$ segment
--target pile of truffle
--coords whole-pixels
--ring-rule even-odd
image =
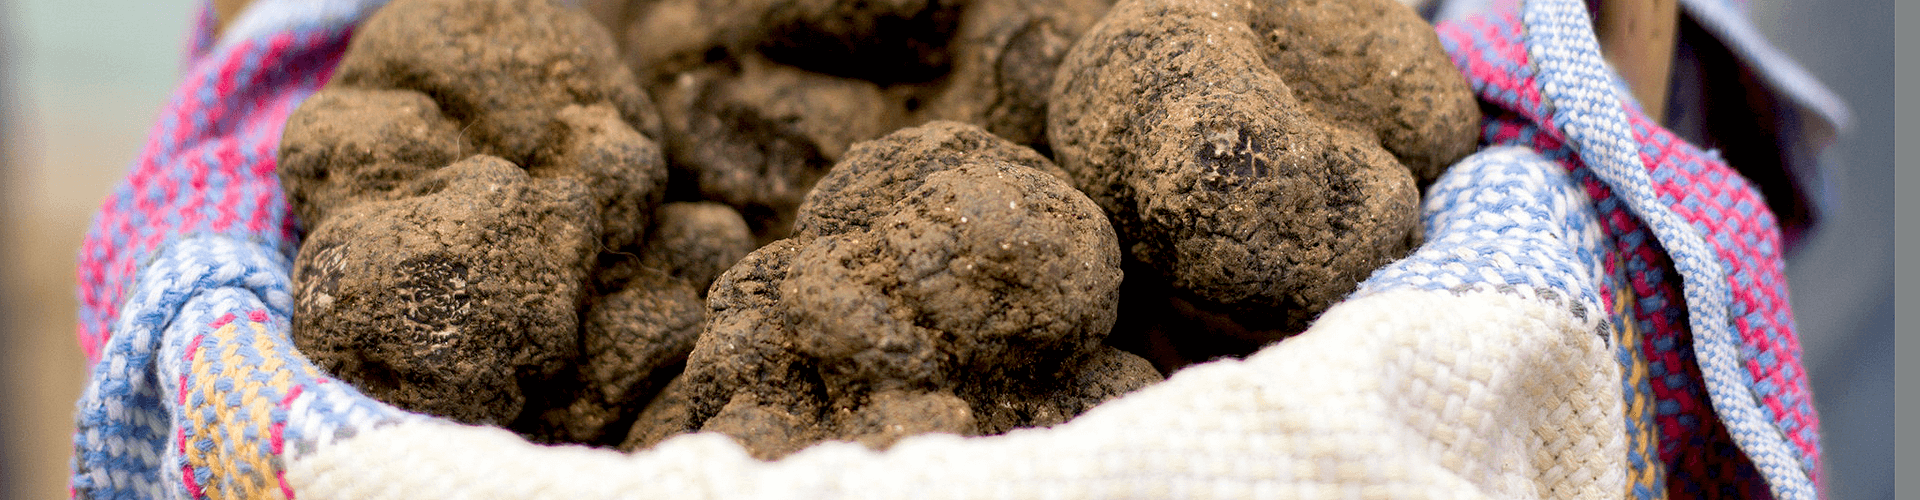
[[[1474,146],[1478,108],[1426,23],[1393,0],[1242,3],[1181,0],[949,0],[668,0],[588,2],[582,11],[539,0],[394,0],[360,27],[331,81],[288,120],[278,174],[306,233],[295,263],[294,342],[323,369],[386,403],[463,422],[504,426],[537,441],[642,448],[687,431],[724,432],[761,458],[776,458],[823,440],[853,440],[879,448],[918,432],[982,435],[1060,423],[1193,361],[1247,352],[1300,331],[1368,274],[1418,243],[1418,188]]]

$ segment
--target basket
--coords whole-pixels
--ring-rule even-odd
[[[878,452],[853,443],[824,443],[775,462],[757,461],[723,435],[686,434],[633,454],[575,446],[536,446],[505,430],[462,425],[384,405],[318,370],[289,341],[291,259],[300,233],[273,172],[281,125],[300,101],[324,84],[355,26],[378,1],[259,2],[215,41],[207,13],[190,51],[191,66],[129,175],[105,204],[81,250],[81,343],[93,365],[78,412],[72,485],[75,497],[291,498],[914,497],[1162,498],[1167,497],[1652,497],[1705,492],[1816,498],[1818,427],[1795,339],[1776,220],[1753,186],[1712,153],[1686,143],[1642,114],[1602,61],[1585,5],[1575,0],[1537,0],[1437,27],[1443,44],[1488,110],[1482,150],[1456,165],[1429,189],[1422,206],[1427,242],[1411,255],[1381,269],[1304,333],[1245,358],[1197,365],[1058,426],[989,437],[916,436]]]

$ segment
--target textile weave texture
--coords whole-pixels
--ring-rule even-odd
[[[1792,497],[1813,496],[1818,466],[1818,423],[1804,373],[1787,297],[1778,227],[1754,188],[1715,155],[1684,143],[1608,93],[1609,82],[1583,9],[1536,0],[1517,13],[1500,13],[1438,27],[1444,44],[1480,96],[1503,112],[1487,122],[1486,142],[1528,146],[1565,165],[1588,186],[1628,268],[1636,327],[1651,365],[1649,384],[1656,401],[1661,458],[1669,467],[1668,490],[1677,497],[1725,494],[1747,498],[1768,494]]]
[[[1799,359],[1774,220],[1751,186],[1712,154],[1678,140],[1624,103],[1601,62],[1583,5],[1573,0],[1528,0],[1514,10],[1438,26],[1442,42],[1489,110],[1483,149],[1430,186],[1422,207],[1429,240],[1412,255],[1383,268],[1306,332],[1247,358],[1199,365],[1060,426],[986,438],[915,436],[882,453],[849,444],[824,444],[778,462],[758,462],[721,436],[690,434],[637,454],[530,444],[502,430],[464,426],[392,408],[326,376],[290,346],[289,266],[300,233],[273,174],[280,127],[299,102],[325,82],[358,21],[378,0],[315,3],[268,1],[249,9],[239,34],[215,40],[204,15],[187,72],[128,177],[103,206],[80,252],[80,340],[94,367],[77,412],[73,488],[83,498],[404,498],[426,491],[449,497],[600,497],[641,495],[819,497],[945,492],[957,497],[1316,497],[1352,494],[1465,498],[1729,496],[1814,497],[1818,472],[1818,424]]]

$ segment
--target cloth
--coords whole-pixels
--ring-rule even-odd
[[[287,297],[286,289],[246,288],[215,301],[214,287],[238,278],[243,286],[267,283],[259,274],[233,274],[238,269],[276,270],[284,276],[299,234],[273,170],[281,129],[291,110],[326,81],[346,46],[354,18],[295,15],[273,29],[228,31],[231,36],[215,40],[211,4],[203,1],[195,36],[189,42],[186,71],[127,176],[104,203],[79,251],[79,342],[93,366],[76,413],[73,490],[76,497],[147,498],[183,496],[182,471],[191,466],[178,455],[189,415],[180,411],[181,392],[162,393],[157,378],[163,372],[181,374],[181,368],[154,358],[167,334],[184,334],[182,324],[210,324],[209,307],[246,298],[278,306],[241,313],[242,318],[274,311],[284,326]],[[195,247],[187,242],[202,240],[245,242],[249,251]],[[191,259],[167,261],[162,254],[204,248]],[[163,262],[189,262],[210,273],[168,268]],[[290,2],[268,2],[254,8],[285,8]],[[205,470],[185,475],[209,478]]]
[[[1818,464],[1817,419],[1802,368],[1784,276],[1779,228],[1752,185],[1713,154],[1681,141],[1630,106],[1596,104],[1594,96],[1608,93],[1607,73],[1596,51],[1567,50],[1591,38],[1583,9],[1571,8],[1549,16],[1538,2],[1528,2],[1519,16],[1492,15],[1439,26],[1442,39],[1484,100],[1505,111],[1488,120],[1485,139],[1490,143],[1526,145],[1562,161],[1586,180],[1629,268],[1634,320],[1644,339],[1661,459],[1667,466],[1667,490],[1678,497],[1718,494],[1797,496],[1814,495]]]
[[[1646,121],[1608,81],[1583,7],[1575,0],[1529,0],[1514,10],[1439,26],[1441,40],[1493,114],[1484,125],[1487,148],[1456,165],[1429,189],[1422,207],[1428,240],[1413,255],[1382,268],[1304,333],[1246,358],[1198,365],[1059,426],[992,437],[917,436],[880,453],[847,443],[825,443],[777,462],[754,461],[724,436],[694,433],[630,455],[599,449],[536,446],[502,430],[462,425],[385,406],[314,368],[289,341],[290,261],[300,232],[272,175],[281,122],[327,76],[369,1],[353,9],[242,15],[271,21],[195,42],[191,68],[124,184],[108,199],[81,249],[81,340],[95,364],[77,414],[73,486],[76,497],[573,498],[648,496],[703,497],[1289,497],[1362,496],[1490,498],[1664,496],[1670,492],[1808,498],[1817,495],[1817,423],[1799,363],[1774,220],[1750,184],[1722,162]]]
[[[1827,180],[1830,160],[1820,155],[1850,123],[1850,110],[1840,98],[1792,59],[1771,44],[1747,18],[1749,7],[1745,0],[1679,0],[1679,21],[1666,114],[1654,121],[1692,144],[1708,149],[1721,149],[1734,167],[1757,186],[1782,225],[1784,247],[1790,252],[1817,228],[1822,217],[1834,204]],[[1516,10],[1517,0],[1438,0],[1420,6],[1426,18],[1439,22],[1456,22],[1491,11]],[[1590,15],[1600,0],[1586,0]]]

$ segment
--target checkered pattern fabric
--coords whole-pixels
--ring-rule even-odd
[[[81,342],[94,364],[76,419],[73,489],[82,498],[412,497],[421,494],[485,497],[726,496],[892,496],[935,491],[970,497],[1389,496],[1515,497],[1813,496],[1818,460],[1817,423],[1800,369],[1773,220],[1751,188],[1714,156],[1673,138],[1626,105],[1599,60],[1584,11],[1574,0],[1528,0],[1518,10],[1439,26],[1441,39],[1482,99],[1498,111],[1484,127],[1490,148],[1464,161],[1432,186],[1422,208],[1429,241],[1407,258],[1383,268],[1307,332],[1246,359],[1203,364],[1058,427],[980,439],[922,435],[881,453],[846,444],[826,444],[777,463],[754,462],[724,437],[685,435],[640,454],[532,445],[509,434],[402,412],[327,377],[291,348],[288,264],[299,233],[272,172],[281,124],[297,103],[325,81],[356,20],[379,1],[262,0],[216,40],[207,15],[189,46],[191,66],[133,171],[105,204],[81,250]]]
[[[1566,172],[1529,168],[1546,160],[1530,150],[1514,146],[1487,149],[1451,168],[1449,173],[1429,187],[1425,196],[1422,222],[1429,238],[1415,253],[1377,272],[1358,289],[1353,298],[1392,289],[1455,290],[1474,288],[1526,288],[1573,295],[1565,298],[1584,315],[1605,316],[1597,286],[1603,279],[1604,237],[1586,192],[1569,180]]]

